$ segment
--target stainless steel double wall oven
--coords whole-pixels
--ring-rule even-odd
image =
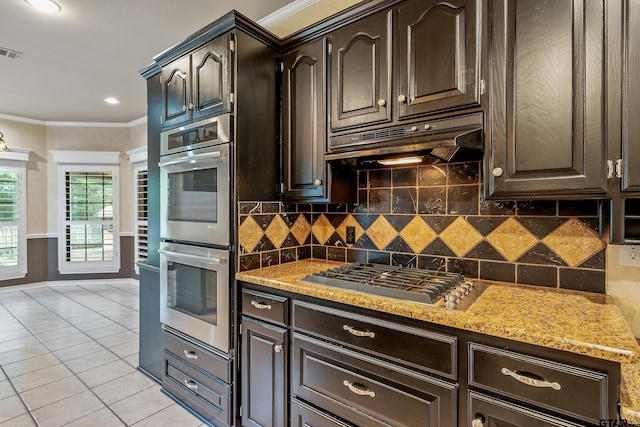
[[[226,114],[161,133],[160,179],[161,233],[162,241],[160,245],[161,322],[225,353],[230,351],[230,316],[229,280],[233,256],[230,251],[231,236],[230,227],[231,179],[230,174],[231,116]]]

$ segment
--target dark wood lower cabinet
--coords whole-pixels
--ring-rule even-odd
[[[233,426],[233,396],[231,383],[232,371],[232,361],[210,351],[190,340],[184,335],[164,330],[163,335],[163,360],[162,389],[175,400],[210,425],[221,427]]]
[[[397,426],[448,427],[456,425],[457,399],[458,389],[457,384],[437,379],[372,357],[299,334],[294,332],[292,350],[292,394],[348,421],[360,426]]]
[[[294,398],[291,401],[291,427],[350,427],[350,425],[333,418],[302,402]]]
[[[140,290],[140,298],[139,319],[140,323],[139,346],[139,369],[147,374],[160,383],[163,374],[163,362],[162,349],[163,345],[162,332],[160,320],[160,286],[159,271],[158,267],[141,264],[139,284]]]
[[[579,424],[559,418],[518,405],[475,392],[469,392],[469,419],[472,420],[469,425],[476,427],[575,427],[585,426],[585,424]]]
[[[318,299],[242,283],[243,306],[247,310],[242,318],[241,363],[242,426],[249,427],[435,427],[596,427],[603,420],[616,419],[620,385],[620,366],[616,363],[427,323]]]
[[[242,375],[241,384],[242,426],[249,427],[278,427],[287,425],[287,384],[288,380],[287,371],[287,329],[246,317],[242,318],[241,337],[241,369]]]

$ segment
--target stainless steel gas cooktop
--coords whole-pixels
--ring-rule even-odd
[[[462,311],[469,307],[488,287],[489,283],[469,281],[461,274],[370,263],[352,263],[343,266],[307,275],[302,281],[303,282],[359,291],[375,295],[436,305],[449,309]]]

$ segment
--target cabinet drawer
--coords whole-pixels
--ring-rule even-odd
[[[421,374],[375,358],[296,333],[293,340],[292,385],[292,395],[309,402],[349,422],[362,426],[457,426],[457,385]]]
[[[473,420],[479,418],[485,426],[500,427],[549,427],[553,426],[566,427],[584,427],[582,424],[578,424],[520,406],[474,392],[469,392],[469,426]]]
[[[393,359],[402,363],[455,380],[457,376],[457,341],[456,337],[402,325],[306,303],[295,301],[293,311],[293,324],[295,329],[309,334],[352,345],[364,350]]]
[[[209,376],[194,368],[172,354],[164,351],[165,365],[163,375],[163,388],[174,397],[179,400],[209,421],[219,425],[221,420],[225,425],[230,425],[232,413],[230,385]]]
[[[469,385],[492,391],[582,419],[598,425],[600,419],[608,419],[608,378],[605,373],[499,349],[475,343],[469,343]]]
[[[231,361],[208,351],[194,344],[164,330],[163,337],[163,345],[165,350],[190,363],[218,378],[226,382],[231,382]]]
[[[349,425],[337,420],[335,420],[315,409],[295,399],[292,399],[291,404],[291,427],[351,427]]]
[[[288,299],[284,297],[277,296],[264,293],[258,291],[242,289],[242,311],[244,315],[247,315],[274,323],[284,326],[287,325],[288,315],[287,303]]]

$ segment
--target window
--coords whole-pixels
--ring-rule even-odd
[[[25,277],[27,272],[27,257],[26,250],[27,246],[26,231],[26,168],[25,163],[28,158],[28,153],[19,153],[11,152],[12,156],[2,153],[0,160],[0,280],[16,279]],[[6,157],[11,157],[21,160],[7,160]]]
[[[135,259],[136,265],[135,270],[138,272],[137,262],[146,262],[147,258],[147,251],[148,247],[147,238],[148,225],[147,220],[147,169],[146,165],[143,167],[139,167],[134,169],[136,183],[135,190],[136,208],[135,231]]]
[[[60,202],[60,231],[58,239],[58,265],[60,274],[102,273],[111,273],[120,271],[118,208],[118,165],[97,163],[112,163],[119,159],[119,153],[105,152],[64,152],[54,151],[54,157],[59,165]]]
[[[136,274],[139,274],[138,263],[146,263],[148,252],[148,234],[147,211],[147,146],[127,151],[129,159],[133,169],[134,187],[133,201],[134,205],[134,267]]]

